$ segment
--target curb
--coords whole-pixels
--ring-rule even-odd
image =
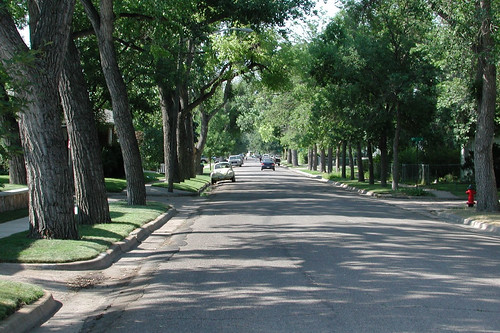
[[[500,227],[487,223],[475,220],[470,218],[466,218],[453,214],[441,211],[434,212],[434,215],[443,218],[452,223],[466,225],[475,229],[486,232],[495,234],[500,236]]]
[[[39,326],[50,318],[53,314],[57,312],[61,306],[61,304],[55,301],[50,293],[45,291],[44,295],[34,303],[24,306],[11,315],[0,324],[0,332],[17,332],[21,333],[30,331],[33,328]]]
[[[109,267],[124,253],[128,252],[139,244],[153,232],[162,226],[178,212],[172,206],[167,212],[161,215],[154,220],[145,224],[141,227],[134,230],[124,239],[111,245],[109,249],[99,255],[95,258],[89,260],[64,263],[2,263],[2,265],[16,265],[25,269],[44,270],[96,270]]]

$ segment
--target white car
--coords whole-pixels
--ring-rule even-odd
[[[211,179],[211,183],[214,184],[218,181],[225,180],[231,180],[232,182],[236,182],[235,175],[235,174],[230,163],[228,162],[221,162],[216,164],[215,163],[214,169],[211,173],[210,175]]]
[[[243,161],[240,155],[233,155],[229,156],[229,163],[233,166],[242,166],[243,162]]]

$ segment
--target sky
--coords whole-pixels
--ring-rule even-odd
[[[334,16],[339,10],[336,4],[339,0],[316,0],[317,3],[315,9],[325,14],[321,16],[322,22],[319,22],[320,30],[321,31],[325,22],[329,21],[328,19]],[[288,24],[292,30],[297,34],[304,36],[304,26],[301,24],[293,23]],[[29,32],[27,28],[20,31],[21,35],[27,44],[29,45]],[[308,19],[312,19],[318,22],[318,18],[311,17]]]
[[[321,32],[332,17],[334,17],[339,10],[337,6],[338,0],[316,0],[316,5],[314,9],[321,15],[317,16],[311,15],[305,18],[308,21],[316,22],[317,26],[317,31]],[[286,24],[286,27],[292,31],[292,39],[301,40],[307,40],[310,38],[308,33],[309,27],[302,21],[291,21]]]

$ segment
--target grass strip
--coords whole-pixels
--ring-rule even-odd
[[[191,178],[182,182],[173,184],[174,189],[186,191],[191,192],[197,192],[205,186],[210,183],[210,175],[206,173],[202,175],[198,175],[194,178]],[[157,183],[153,183],[152,186],[159,187],[168,188],[168,182],[159,182]]]
[[[0,262],[46,263],[57,263],[87,260],[97,257],[101,253],[107,250],[113,243],[121,240],[126,237],[135,229],[156,218],[168,210],[164,204],[158,203],[151,203],[146,206],[130,206],[121,201],[110,203],[111,223],[79,226],[80,240],[29,239],[26,232],[21,232],[1,239],[0,246]]]
[[[24,188],[27,188],[27,185],[15,184],[10,184],[9,181],[9,176],[7,175],[0,175],[0,192]]]
[[[460,216],[464,218],[468,218],[475,221],[491,224],[496,226],[500,226],[500,212],[477,212],[475,208],[469,208],[464,204],[464,208],[450,209],[449,212],[453,214]]]
[[[0,321],[6,318],[24,305],[33,303],[43,296],[44,292],[43,289],[37,286],[25,283],[16,282],[10,281],[0,280]]]

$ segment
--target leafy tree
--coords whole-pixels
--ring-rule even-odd
[[[124,164],[127,181],[127,200],[129,205],[146,205],[146,199],[145,183],[143,175],[141,158],[137,141],[135,135],[126,86],[120,71],[113,38],[114,23],[113,0],[100,0],[100,9],[99,13],[90,0],[82,0],[84,8],[94,29],[98,42],[101,60],[101,65],[111,97],[115,124],[120,143]]]
[[[73,214],[72,184],[66,147],[61,126],[61,107],[59,102],[58,83],[69,38],[70,26],[75,1],[56,1],[42,2],[30,7],[29,13],[31,38],[31,50],[35,51],[29,56],[28,48],[17,31],[13,16],[5,2],[0,0],[0,61],[13,82],[19,87],[30,87],[19,91],[20,97],[28,103],[20,114],[20,127],[27,169],[29,196],[30,237],[38,238],[77,239],[78,234]]]
[[[455,42],[463,48],[466,62],[472,65],[465,72],[474,74],[469,79],[471,89],[469,94],[474,98],[477,119],[476,123],[474,155],[475,175],[477,190],[477,211],[497,211],[499,207],[493,163],[493,155],[492,151],[495,126],[495,110],[497,89],[496,84],[497,77],[496,70],[496,34],[494,28],[498,19],[498,2],[487,0],[464,1],[453,5],[446,1],[436,0],[429,0],[428,2],[432,8],[450,28],[449,38]]]

